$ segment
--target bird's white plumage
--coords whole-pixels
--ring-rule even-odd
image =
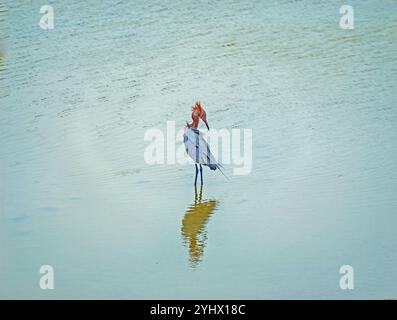
[[[208,165],[212,170],[216,169],[218,165],[214,157],[210,151],[208,144],[204,138],[202,133],[198,129],[190,128],[186,128],[183,137],[186,150],[187,154],[192,158],[194,162],[200,164],[204,165]]]

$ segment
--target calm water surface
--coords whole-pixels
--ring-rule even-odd
[[[397,84],[397,3],[393,1],[349,1],[355,10],[355,30],[339,29],[339,1],[52,1],[55,12],[55,29],[46,31],[39,29],[39,9],[46,1],[18,1],[0,2],[0,298],[287,298],[291,299],[326,298],[397,298],[397,139]],[[145,131],[153,127],[165,129],[167,120],[173,120],[181,128],[190,117],[190,107],[196,98],[202,99],[211,128],[253,128],[253,169],[249,176],[234,176],[228,181],[218,172],[205,171],[203,190],[193,188],[194,166],[166,165],[148,166],[143,159]],[[347,292],[339,288],[339,267],[346,264],[353,265],[355,273],[355,289]],[[51,264],[55,270],[55,290],[41,290],[38,285],[40,265]]]

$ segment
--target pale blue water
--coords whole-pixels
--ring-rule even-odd
[[[355,9],[355,30],[339,29],[341,1],[51,1],[55,11],[55,29],[45,31],[39,28],[39,8],[47,1],[17,1],[0,2],[0,298],[181,298],[326,299],[397,298],[397,172],[396,107],[397,5],[395,1],[348,1]],[[173,165],[148,166],[143,159],[145,130],[154,127],[165,129],[166,120],[174,120],[181,128],[190,117],[190,108],[195,99],[202,99],[211,128],[253,128],[253,170],[249,176],[232,176],[230,182],[217,172],[206,170],[201,202],[196,200],[193,185],[194,167]],[[355,273],[355,290],[344,291],[339,288],[339,267],[346,264],[353,265]],[[45,264],[53,265],[55,272],[55,290],[41,290],[39,268]],[[199,248],[197,259],[189,255],[189,243],[197,235]],[[197,226],[188,223],[192,213],[202,215]]]

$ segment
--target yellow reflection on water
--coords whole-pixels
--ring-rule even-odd
[[[190,262],[192,267],[196,267],[202,259],[207,238],[205,227],[214,211],[217,205],[217,201],[212,199],[210,200],[202,200],[202,185],[198,194],[196,186],[195,188],[195,199],[193,204],[187,210],[182,221],[182,225],[181,230],[184,241],[188,244],[189,248]]]

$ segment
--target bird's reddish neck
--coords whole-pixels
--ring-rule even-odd
[[[199,118],[199,117],[196,112],[193,112],[192,115],[192,121],[193,119],[192,123],[189,124],[190,129],[191,128],[195,128],[196,129],[198,128]]]

